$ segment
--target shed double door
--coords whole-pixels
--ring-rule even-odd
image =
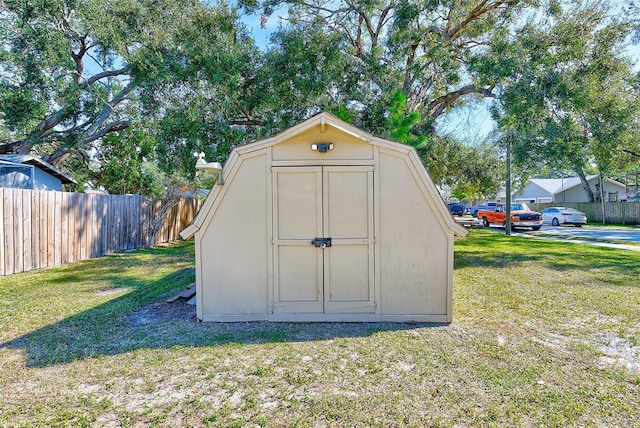
[[[274,237],[274,293],[273,312],[292,313],[369,313],[375,312],[374,287],[374,229],[373,166],[315,166],[311,167],[276,167],[272,168],[274,203],[273,227]]]

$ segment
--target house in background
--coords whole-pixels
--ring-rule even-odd
[[[541,203],[572,203],[588,202],[586,193],[578,176],[569,178],[547,179],[532,179],[528,180],[523,190],[519,193],[515,194],[513,198],[514,202]],[[608,179],[604,179],[604,197],[607,202],[618,202],[627,200],[626,189],[625,185],[614,180]],[[597,198],[600,194],[599,183],[598,175],[589,175],[587,179],[594,194]]]
[[[28,155],[20,155],[12,154],[10,155],[0,155],[0,187],[24,189],[61,191],[63,184],[78,183],[73,178],[58,169],[52,165],[36,157]]]

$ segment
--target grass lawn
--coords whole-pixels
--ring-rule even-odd
[[[60,267],[0,278],[0,426],[381,426],[640,426],[640,252],[591,247],[586,245],[507,236],[488,230],[473,230],[455,245],[454,321],[451,325],[361,324],[273,324],[269,323],[197,324],[194,308],[182,302],[164,302],[195,280],[193,242],[101,258]]]

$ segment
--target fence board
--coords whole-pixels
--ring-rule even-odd
[[[3,207],[4,215],[3,222],[5,226],[4,246],[3,248],[5,264],[5,273],[15,273],[15,260],[13,252],[15,247],[14,242],[14,225],[13,218],[14,214],[13,193],[13,189],[5,189],[3,197],[3,201],[4,209]]]
[[[607,224],[640,225],[640,202],[609,202],[605,203],[605,218]],[[574,203],[566,202],[561,204],[555,203],[535,203],[529,204],[532,209],[539,211],[550,206],[564,206],[574,208],[585,213],[589,222],[594,224],[603,223],[603,219],[602,206],[600,202],[592,203]]]
[[[30,192],[31,217],[30,221],[31,227],[31,249],[32,269],[40,269],[40,221],[39,217],[40,213],[40,192]]]
[[[55,265],[55,227],[56,223],[55,212],[55,203],[56,193],[52,192],[45,192],[46,196],[47,209],[47,213],[46,220],[47,224],[46,228],[47,232],[47,242],[46,246],[47,250],[47,267]]]
[[[162,202],[138,195],[117,196],[77,194],[58,192],[0,188],[0,276],[72,262],[179,239],[179,232],[188,226],[203,203],[199,200],[182,200],[166,212],[160,226],[156,226],[156,217],[162,213]],[[161,228],[154,243],[149,243],[154,227]]]
[[[33,269],[32,257],[31,220],[32,219],[31,212],[31,201],[30,192],[22,190],[21,194],[23,207],[22,212],[22,220],[20,226],[23,232],[23,239],[22,246],[24,250],[23,253],[23,271],[29,271]]]
[[[0,187],[0,276],[5,275],[6,270],[5,261],[5,234],[4,230],[5,226],[4,215],[4,189]]]
[[[99,224],[101,225],[100,238],[101,241],[99,253],[100,255],[107,254],[108,248],[108,241],[110,225],[109,221],[108,198],[100,196],[100,204],[99,213],[100,217]]]
[[[39,208],[37,220],[39,224],[38,226],[39,236],[37,249],[39,264],[38,268],[47,267],[47,253],[46,249],[47,235],[47,224],[46,219],[48,206],[47,197],[48,192],[37,192],[39,196],[37,203]]]
[[[20,249],[24,242],[24,229],[22,224],[23,218],[22,219],[23,205],[22,190],[13,189],[14,209],[14,214],[13,218],[15,234],[14,235],[14,245]],[[24,272],[24,251],[14,251],[14,268],[16,272]]]

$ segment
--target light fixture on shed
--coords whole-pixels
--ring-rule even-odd
[[[196,162],[196,169],[208,171],[216,176],[216,181],[219,185],[223,185],[224,183],[221,172],[222,172],[222,165],[218,162],[206,162],[204,158],[205,154],[203,152],[199,153],[193,153],[198,158]]]
[[[325,153],[334,148],[334,144],[332,143],[319,143],[315,144],[312,144],[311,147],[312,150],[317,151],[321,153]]]

